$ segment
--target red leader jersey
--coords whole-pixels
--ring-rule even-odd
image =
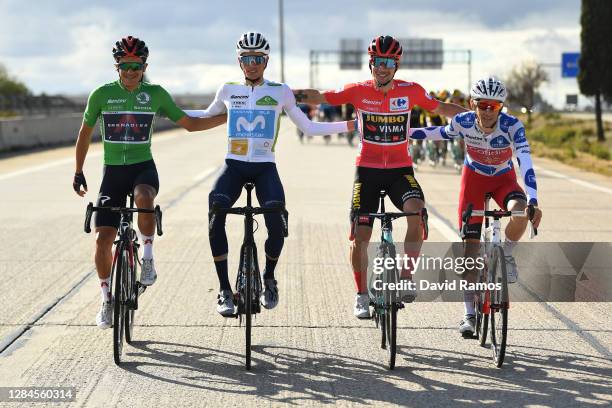
[[[356,166],[387,169],[412,166],[412,159],[409,152],[408,133],[410,126],[410,115],[412,107],[417,105],[426,110],[431,111],[436,109],[439,104],[438,100],[429,96],[423,87],[416,83],[399,80],[392,80],[393,86],[386,94],[376,89],[373,79],[365,82],[347,84],[343,89],[325,92],[324,96],[331,105],[352,104],[357,113],[361,135],[358,155],[356,159]]]

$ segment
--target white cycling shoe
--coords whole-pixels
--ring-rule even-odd
[[[355,316],[360,319],[366,319],[370,318],[369,301],[369,296],[366,294],[357,294],[355,298],[354,313]]]
[[[101,329],[109,329],[112,325],[112,301],[106,301],[102,303],[101,307],[96,316],[96,322],[97,326]]]
[[[143,286],[150,286],[154,284],[157,278],[157,274],[154,265],[153,259],[142,259],[142,269],[141,273],[140,282]]]

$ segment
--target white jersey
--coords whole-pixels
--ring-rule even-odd
[[[321,135],[344,132],[348,130],[345,122],[320,123],[310,121],[302,111],[297,107],[294,95],[290,88],[285,84],[265,80],[262,84],[254,87],[240,82],[227,82],[219,88],[211,105],[205,111],[186,111],[191,116],[209,117],[228,112],[227,125],[228,149],[226,158],[250,162],[275,162],[275,147],[277,143],[281,113],[284,110],[294,123],[307,135]]]

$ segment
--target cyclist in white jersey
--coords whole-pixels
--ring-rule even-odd
[[[310,121],[297,105],[292,91],[286,84],[271,82],[262,77],[267,65],[270,47],[268,42],[261,33],[247,32],[240,36],[237,45],[238,61],[245,77],[244,81],[227,82],[219,88],[211,105],[205,111],[188,111],[189,115],[208,117],[227,112],[228,147],[224,170],[217,180],[209,196],[209,207],[231,207],[239,197],[245,182],[251,182],[255,184],[258,201],[263,207],[285,207],[284,191],[275,164],[275,149],[278,137],[280,117],[283,110],[305,135],[321,135],[354,131],[354,122],[319,123]],[[227,268],[228,245],[225,230],[225,217],[216,215],[209,238],[220,286],[217,309],[222,316],[234,315],[235,309]],[[284,241],[281,216],[276,214],[266,214],[265,219],[268,235],[265,245],[266,261],[263,278],[265,288],[260,300],[263,306],[270,310],[278,304],[278,290],[274,272]]]
[[[537,229],[543,213],[538,208],[536,179],[524,127],[520,120],[513,116],[500,112],[507,95],[506,90],[502,82],[493,77],[487,77],[476,82],[472,88],[470,105],[473,110],[456,115],[448,126],[412,129],[410,137],[414,139],[424,139],[441,140],[459,137],[463,139],[465,144],[465,157],[461,180],[460,200],[458,208],[458,223],[461,230],[462,214],[468,204],[472,204],[474,210],[483,210],[485,194],[490,193],[497,204],[505,209],[515,211],[527,211],[528,203],[536,207],[532,223]],[[528,218],[511,217],[505,231],[504,252],[506,256],[509,284],[518,280],[518,270],[512,252],[513,248],[526,230]],[[466,257],[476,256],[481,233],[482,217],[471,217],[466,226],[466,232],[463,238],[466,243]],[[460,324],[460,333],[465,336],[473,335],[475,323],[474,291],[464,291],[465,315]],[[526,192],[518,184],[512,160],[514,154],[516,155]],[[476,278],[473,274],[465,276],[467,280],[472,281]]]

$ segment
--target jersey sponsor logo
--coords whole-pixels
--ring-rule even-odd
[[[275,111],[269,110],[232,109],[230,113],[228,130],[230,138],[251,138],[272,139],[274,135],[275,123]]]
[[[241,100],[231,100],[230,103],[232,108],[236,108],[243,107],[247,105],[247,101]]]
[[[415,83],[411,82],[404,82],[406,83],[401,83],[397,84],[397,86],[402,87],[408,87],[413,85]]]
[[[467,129],[473,127],[475,122],[475,115],[461,115],[456,117],[456,120],[462,127]]]
[[[399,97],[397,98],[391,98],[390,101],[390,105],[389,107],[391,111],[401,111],[408,110],[409,108],[409,98],[407,97]]]
[[[505,137],[501,135],[492,139],[490,142],[491,147],[496,148],[504,148],[510,146],[510,141]]]
[[[362,98],[362,103],[372,105],[382,105],[383,102],[381,101],[377,101],[364,98],[363,100]]]
[[[131,143],[135,144],[142,143],[149,143],[151,130],[154,114],[134,112],[103,112],[102,114],[104,125],[104,141],[111,143]]]
[[[230,99],[247,99],[250,97],[247,95],[232,95],[231,94]]]
[[[151,96],[146,92],[141,92],[136,95],[136,99],[139,104],[144,105],[148,104],[151,100]]]
[[[512,152],[511,148],[499,149],[492,149],[484,147],[479,147],[471,145],[466,143],[466,150],[471,160],[478,163],[482,163],[488,165],[501,165],[505,163],[512,158]]]
[[[246,139],[239,139],[237,140],[231,140],[230,143],[230,153],[237,155],[241,155],[242,156],[247,155],[248,149],[248,140]]]
[[[378,143],[395,143],[402,142],[407,140],[407,136],[409,117],[408,113],[402,114],[395,114],[387,115],[368,113],[362,113],[363,133],[363,139],[367,141]]]
[[[263,106],[274,106],[278,105],[278,101],[275,100],[275,99],[268,95],[265,96],[256,101],[256,105]]]
[[[107,104],[119,104],[126,103],[127,101],[127,99],[108,99],[107,102]]]

